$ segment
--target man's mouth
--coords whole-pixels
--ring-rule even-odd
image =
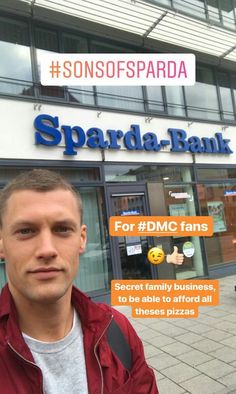
[[[38,267],[38,268],[27,272],[34,277],[36,279],[41,280],[45,280],[52,279],[58,276],[63,270],[59,268],[55,267]]]

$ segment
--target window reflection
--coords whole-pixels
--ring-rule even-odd
[[[198,66],[196,76],[196,84],[193,86],[185,86],[185,92],[188,112],[188,116],[196,118],[218,120],[220,119],[217,92],[213,76],[212,70],[206,67]]]
[[[59,47],[58,40],[56,32],[49,30],[37,28],[35,32],[35,40],[37,51],[36,49],[37,59],[38,81],[40,81],[40,64],[41,58],[44,53],[55,52],[59,52]],[[40,95],[45,96],[61,98],[64,98],[64,87],[58,86],[47,86],[39,85],[39,90]]]
[[[163,99],[162,90],[160,86],[147,86],[146,88],[147,92],[148,108],[151,111],[162,111],[164,110]]]
[[[181,116],[185,116],[185,107],[184,103],[183,90],[182,86],[167,86],[165,87],[167,103],[168,110],[168,114],[173,115]]]
[[[29,43],[29,38],[27,25],[23,23],[12,22],[11,20],[0,18],[0,51],[1,55],[0,70],[0,90],[2,93],[26,95],[32,95],[33,92],[32,87],[32,80],[31,61]],[[16,67],[12,67],[13,63],[17,65]],[[17,80],[22,82],[16,83]]]
[[[209,265],[215,265],[225,263],[230,263],[235,262],[235,258],[236,226],[235,222],[236,212],[236,183],[232,184],[223,184],[201,185],[197,185],[199,199],[201,206],[201,211],[202,215],[208,215],[213,217],[214,229],[214,233],[212,237],[205,237],[204,239],[207,255]]]
[[[228,76],[226,73],[218,73],[218,78],[220,89],[220,93],[224,119],[233,120],[234,120],[233,107],[233,105],[231,91]]]

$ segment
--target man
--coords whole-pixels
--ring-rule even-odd
[[[0,368],[1,394],[111,394],[158,394],[153,372],[147,365],[144,357],[142,343],[126,318],[117,311],[105,305],[97,305],[72,285],[79,266],[79,255],[84,252],[86,243],[86,227],[82,222],[82,207],[80,198],[69,183],[58,174],[47,170],[38,169],[21,174],[4,188],[0,196],[0,258],[5,259],[8,283],[3,289],[0,299]],[[107,339],[107,333],[113,318],[117,322],[129,344],[132,354],[132,366],[130,371],[126,369],[117,355],[112,350]]]

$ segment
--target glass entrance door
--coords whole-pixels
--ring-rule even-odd
[[[152,277],[151,268],[146,256],[149,248],[148,236],[137,237],[121,236],[119,237],[112,237],[113,261],[113,269],[114,277],[125,279],[148,279]],[[122,193],[119,186],[119,192],[116,192],[115,187],[110,189],[110,208],[112,216],[128,216],[132,215],[139,216],[144,216],[148,214],[146,202],[145,191],[127,192]]]

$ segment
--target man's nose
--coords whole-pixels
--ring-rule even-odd
[[[57,251],[54,240],[53,239],[53,234],[49,231],[42,231],[38,238],[38,243],[36,252],[36,256],[38,259],[42,259],[49,260],[56,257],[57,255]]]

